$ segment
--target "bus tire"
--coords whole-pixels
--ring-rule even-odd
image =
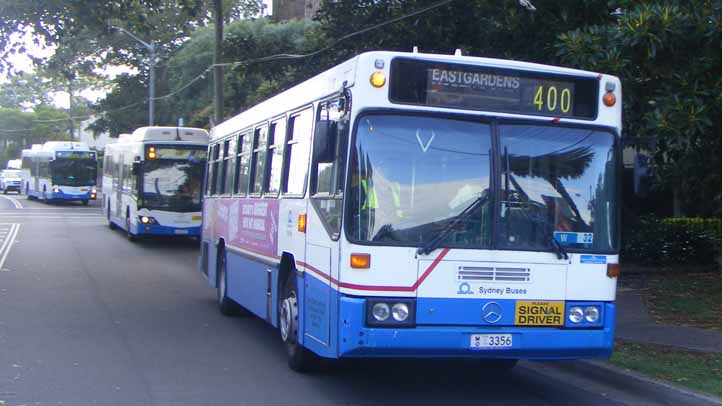
[[[88,206],[89,202],[89,200],[85,199],[81,201],[83,206]]]
[[[298,297],[295,277],[295,273],[293,270],[289,275],[283,287],[282,294],[278,308],[279,325],[282,339],[286,348],[288,359],[288,364],[291,369],[297,372],[303,372],[311,370],[317,364],[317,360],[313,354],[298,342],[299,331],[298,330]]]
[[[132,234],[130,227],[130,217],[128,214],[125,221],[126,223],[126,235],[128,240],[132,242],[137,242],[138,240],[138,236],[134,234]]]
[[[235,316],[240,314],[240,306],[230,298],[228,297],[227,290],[227,262],[225,250],[221,247],[216,263],[216,287],[217,285],[216,294],[217,302],[220,313],[225,316]]]
[[[110,203],[108,200],[107,213],[108,226],[110,230],[114,230],[118,227],[113,222],[111,219],[111,214]]]

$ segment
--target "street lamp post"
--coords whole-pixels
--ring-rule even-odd
[[[145,42],[135,35],[121,27],[111,26],[111,27],[120,31],[126,34],[147,48],[149,52],[149,86],[148,109],[148,126],[154,126],[154,115],[155,81],[155,73],[156,57],[154,44],[151,39],[149,42]]]

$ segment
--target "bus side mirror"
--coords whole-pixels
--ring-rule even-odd
[[[313,150],[313,161],[319,163],[329,163],[334,162],[335,156],[335,150],[337,123],[336,121],[324,120],[317,121],[314,135]]]
[[[134,175],[138,175],[140,172],[140,162],[133,162],[131,168],[131,174]]]

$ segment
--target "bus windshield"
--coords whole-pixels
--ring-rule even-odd
[[[616,218],[617,184],[615,180],[615,166],[616,158],[613,134],[606,131],[548,126],[515,124],[499,126],[501,157],[501,188],[500,245],[507,248],[530,249],[543,249],[549,246],[551,238],[567,248],[608,252],[617,248]]]
[[[541,125],[497,124],[500,185],[497,199],[491,199],[491,128],[490,124],[452,119],[401,115],[373,114],[359,118],[350,164],[347,234],[351,241],[370,244],[434,247],[436,243],[451,248],[491,248],[492,203],[499,201],[498,225],[495,238],[498,248],[518,250],[554,251],[557,244],[564,250],[607,252],[617,250],[616,213],[617,188],[615,164],[616,160],[614,134],[605,131]]]
[[[467,121],[416,116],[378,114],[363,116],[359,122],[351,159],[347,232],[352,241],[412,246],[425,245],[443,231],[445,245],[461,247],[485,247],[489,241],[489,207],[491,130],[488,124]]]
[[[157,159],[155,160],[147,160],[143,163],[142,178],[142,195],[143,207],[151,209],[164,210],[178,212],[192,212],[201,210],[201,200],[203,172],[205,161],[198,160]]]
[[[96,184],[97,170],[97,164],[95,160],[91,159],[59,158],[51,162],[52,183],[59,186],[93,186]]]

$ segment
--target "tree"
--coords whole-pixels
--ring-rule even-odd
[[[274,24],[264,19],[235,21],[226,27],[224,42],[224,60],[241,62],[224,69],[224,109],[226,118],[245,109],[282,89],[287,88],[317,72],[319,67],[305,60],[282,60],[253,63],[258,58],[281,53],[302,53],[319,48],[312,35],[318,24],[307,21],[294,21],[282,24]],[[213,60],[213,27],[205,27],[197,30],[183,46],[173,54],[159,73],[159,96],[170,93],[175,95],[158,100],[156,122],[160,125],[175,125],[179,118],[183,118],[186,124],[202,127],[207,126],[213,113],[212,100],[211,72],[208,68]],[[114,136],[144,125],[145,86],[140,77],[123,76],[116,79],[114,90],[94,108],[98,111],[108,111],[91,127],[97,132],[108,130]]]
[[[53,90],[53,86],[48,79],[41,77],[34,73],[20,72],[18,74],[10,76],[8,82],[0,84],[0,107],[22,109],[31,108],[40,104],[50,104],[51,98],[50,94]]]
[[[556,46],[558,54],[564,63],[579,67],[618,75],[623,81],[625,132],[626,137],[647,137],[655,140],[654,151],[657,187],[673,190],[684,214],[705,216],[722,214],[722,135],[722,128],[716,123],[722,112],[722,53],[718,50],[722,39],[722,3],[701,0],[688,1],[670,1],[660,4],[652,4],[641,1],[628,1],[623,4],[623,13],[617,20],[605,25],[592,25],[576,29],[560,36]]]
[[[466,1],[455,1],[426,13],[362,34],[344,42],[342,46],[336,48],[333,56],[329,55],[337,63],[363,51],[374,50],[387,50],[410,51],[416,45],[421,52],[442,53],[453,53],[458,47],[467,55],[506,58],[546,63],[554,62],[552,45],[558,35],[584,24],[599,24],[611,20],[607,0],[535,0],[536,11],[532,12],[513,1],[470,0]],[[317,17],[325,38],[332,40],[390,19],[402,16],[427,7],[430,2],[419,0],[341,0],[333,2],[324,2]]]

